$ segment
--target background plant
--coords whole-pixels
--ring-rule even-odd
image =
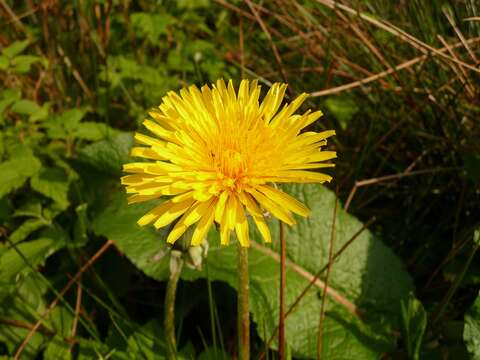
[[[132,226],[142,208],[125,209],[119,192],[120,165],[127,161],[132,134],[150,107],[157,105],[167,90],[212,81],[219,77],[238,79],[242,74],[265,82],[288,81],[290,97],[304,91],[314,93],[307,106],[324,110],[326,115],[317,126],[338,129],[334,146],[340,155],[335,176],[339,199],[348,212],[366,222],[374,215],[377,221],[348,247],[332,268],[330,284],[351,306],[328,297],[323,341],[326,358],[379,358],[381,353],[391,357],[434,358],[445,356],[457,359],[478,356],[478,262],[474,232],[479,224],[480,203],[479,94],[479,12],[475,1],[353,1],[349,2],[276,0],[267,2],[181,1],[148,2],[86,1],[70,2],[1,1],[0,108],[0,211],[2,242],[0,250],[0,352],[13,357],[23,340],[31,334],[21,358],[155,358],[164,352],[161,323],[168,254],[159,234]],[[201,271],[187,270],[178,288],[177,310],[179,347],[183,356],[223,357],[236,352],[233,249],[212,249]],[[308,283],[307,274],[313,275],[327,263],[335,197],[325,189],[293,189],[315,210],[315,219],[287,233],[289,268],[287,303],[291,303]],[[275,277],[277,247],[258,247],[252,251],[252,284],[253,352],[259,356],[276,325],[276,282],[266,281]],[[294,357],[314,357],[322,286],[315,285],[287,320],[287,342]],[[351,238],[363,225],[340,208],[337,215],[335,251]],[[36,333],[30,330],[44,317]]]

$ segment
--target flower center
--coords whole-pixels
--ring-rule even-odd
[[[218,154],[211,154],[214,161],[214,165],[218,176],[219,184],[222,188],[227,188],[233,191],[240,191],[245,179],[244,179],[247,169],[247,163],[245,155],[234,149],[227,149]]]

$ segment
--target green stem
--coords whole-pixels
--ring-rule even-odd
[[[285,299],[286,277],[286,245],[285,240],[284,225],[282,221],[279,221],[280,233],[280,284],[279,315],[279,337],[278,360],[284,360],[285,358]]]
[[[238,296],[238,329],[239,351],[239,360],[249,360],[250,356],[250,330],[249,307],[249,286],[248,263],[248,248],[242,246],[238,243],[238,271],[239,275]]]
[[[183,260],[181,256],[172,256],[170,260],[170,272],[165,299],[165,304],[164,325],[167,343],[167,358],[170,360],[177,360],[175,327],[175,303],[176,291],[178,283],[183,266]]]

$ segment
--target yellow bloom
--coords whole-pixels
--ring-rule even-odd
[[[249,246],[247,214],[249,214],[266,242],[271,242],[271,235],[264,218],[264,210],[291,226],[295,223],[292,213],[306,217],[310,212],[302,203],[276,188],[275,183],[321,183],[332,180],[330,176],[311,170],[335,166],[324,161],[336,158],[336,152],[320,150],[328,138],[336,133],[332,130],[320,132],[300,132],[323,115],[320,111],[295,114],[308,95],[302,94],[279,110],[286,90],[287,84],[273,84],[263,101],[259,104],[260,88],[256,81],[242,80],[237,94],[231,81],[226,85],[222,79],[210,88],[207,84],[200,89],[194,86],[182,89],[179,94],[170,91],[164,98],[161,105],[149,113],[154,121],[147,119],[142,124],[155,136],[149,136],[138,133],[134,137],[141,146],[132,148],[131,155],[151,160],[126,164],[123,169],[130,174],[121,178],[128,194],[133,194],[128,198],[129,203],[141,202],[162,197],[168,197],[166,201],[154,208],[137,221],[142,226],[152,223],[157,229],[168,225],[179,218],[166,240],[173,244],[190,226],[197,224],[191,239],[191,245],[199,245],[215,221],[220,226],[221,244],[227,244],[234,229],[241,246]]]

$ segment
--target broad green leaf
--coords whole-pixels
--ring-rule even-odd
[[[50,340],[43,354],[43,360],[68,360],[72,359],[71,350],[72,344],[69,344],[63,339],[59,336],[55,336],[54,338]]]
[[[63,125],[67,131],[71,131],[75,130],[78,125],[86,114],[88,110],[88,108],[76,108],[67,110],[63,112],[59,115],[57,117],[57,121]]]
[[[13,150],[13,159],[0,163],[0,197],[2,197],[13,190],[20,188],[28,178],[36,174],[41,169],[41,163],[37,158],[33,156],[31,150],[25,150],[25,148],[19,148],[19,150]]]
[[[30,115],[29,120],[31,122],[36,122],[45,120],[48,117],[51,103],[47,102],[41,106],[39,110]]]
[[[81,123],[81,121],[84,117],[89,109],[90,108],[84,107],[67,110],[61,113],[51,117],[43,126],[47,129],[48,135],[53,138],[66,139],[69,135],[73,137],[73,134],[77,129]]]
[[[13,243],[17,243],[27,238],[31,234],[37,230],[49,224],[43,219],[37,219],[28,219],[17,228],[10,236],[10,241]]]
[[[40,111],[42,109],[41,108],[37,103],[27,99],[23,99],[14,103],[15,104],[11,107],[11,111],[18,114],[27,115],[32,115]]]
[[[1,116],[8,107],[15,102],[21,99],[21,93],[19,90],[7,89],[1,93],[0,108],[0,118],[1,120]]]
[[[9,66],[9,60],[6,56],[0,55],[0,70],[3,71],[7,70]]]
[[[135,222],[145,213],[150,210],[155,206],[155,202],[135,204],[127,206],[126,196],[121,192],[117,192],[111,201],[109,206],[101,213],[96,216],[93,224],[93,228],[96,233],[104,236],[115,241],[116,246],[140,269],[150,276],[158,280],[164,280],[168,275],[169,256],[165,256],[169,249],[164,240],[164,232],[157,231],[152,227],[140,227]]]
[[[138,12],[131,15],[131,21],[133,26],[136,30],[136,34],[142,37],[146,37],[151,43],[155,44],[159,41],[161,36],[167,34],[167,27],[175,23],[175,18],[170,15],[166,14],[153,14],[142,12]]]
[[[26,216],[29,217],[41,218],[42,216],[42,205],[40,200],[35,198],[31,197],[28,201],[24,203],[15,210],[14,215],[16,217]]]
[[[24,51],[29,44],[29,40],[25,40],[21,41],[16,41],[11,44],[7,47],[2,50],[2,53],[6,56],[10,58],[12,58]]]
[[[148,360],[161,360],[166,359],[165,356],[166,351],[165,344],[163,340],[163,325],[157,320],[151,320],[128,338],[128,353],[132,355],[133,358],[140,358]]]
[[[343,129],[347,128],[350,121],[355,114],[360,110],[352,98],[348,97],[340,96],[331,97],[326,100],[325,103],[326,108],[336,117]]]
[[[418,360],[420,357],[420,350],[427,323],[427,315],[423,307],[421,302],[411,295],[406,302],[402,303],[402,316],[404,325],[403,327],[404,341],[406,344],[409,359]]]
[[[393,252],[367,229],[361,233],[336,262],[330,280],[333,287],[345,294],[363,308],[368,308],[369,316],[374,316],[377,311],[380,318],[392,316],[397,326],[401,324],[400,307],[401,301],[408,298],[409,294],[413,289],[411,277],[404,269],[402,262]],[[332,223],[332,216],[336,199],[334,193],[322,186],[314,185],[295,185],[286,187],[284,190],[305,204],[311,211],[311,216],[306,219],[299,219],[298,225],[291,227],[286,226],[287,252],[289,258],[309,271],[314,273],[328,262],[328,254]],[[339,204],[336,221],[334,251],[338,251],[362,226],[361,222],[343,210]],[[274,233],[273,237],[278,239],[278,223],[274,220]],[[274,247],[278,249],[278,244],[274,241]]]
[[[69,185],[69,181],[67,176],[63,170],[58,168],[43,168],[40,172],[31,178],[31,187],[36,191],[55,201],[61,209],[67,208],[69,204],[68,195]]]
[[[19,55],[12,59],[11,64],[14,68],[14,71],[17,73],[24,74],[29,72],[31,68],[32,64],[43,61],[42,60],[42,58],[32,55]]]
[[[8,282],[18,275],[24,270],[29,270],[32,265],[34,267],[41,263],[54,251],[55,247],[54,248],[55,241],[48,238],[43,238],[36,240],[13,245],[4,251],[0,257],[0,282]]]
[[[90,122],[84,122],[77,125],[75,129],[72,132],[72,136],[75,138],[87,140],[92,141],[98,141],[114,135],[119,132],[111,128],[106,124],[102,123]]]
[[[110,353],[106,345],[98,341],[93,340],[89,339],[82,339],[78,345],[78,354],[77,359],[79,360],[102,359],[101,355],[102,357]],[[127,357],[123,359],[128,359]]]
[[[96,169],[104,173],[114,176],[120,176],[122,173],[121,168],[123,164],[129,161],[129,152],[133,142],[133,137],[131,133],[121,133],[110,138],[94,143],[83,148],[80,152],[80,159],[84,162],[92,166]]]
[[[480,359],[480,292],[475,301],[465,315],[465,322],[463,336],[466,345],[469,352],[472,357],[471,358],[476,360]]]
[[[388,332],[388,328],[400,329],[400,305],[412,290],[412,281],[403,269],[400,261],[385,245],[366,230],[356,239],[334,264],[329,283],[339,296],[335,298],[328,296],[324,335],[324,356],[329,359],[365,359],[378,358],[380,353],[392,350],[394,335]],[[290,268],[287,272],[287,304],[291,304],[309,282],[305,275],[314,274],[327,262],[332,217],[335,195],[322,186],[290,186],[287,191],[306,203],[313,213],[309,219],[299,219],[298,225],[286,229],[288,257],[296,266],[296,272]],[[151,229],[139,227],[136,222],[145,212],[154,207],[153,203],[128,206],[119,194],[112,205],[96,217],[94,228],[96,232],[112,239],[131,261],[148,275],[158,280],[165,279],[166,266],[152,266],[152,259],[163,256],[164,240]],[[250,247],[251,311],[260,336],[268,338],[276,325],[278,314],[278,299],[279,265],[277,259],[278,242],[276,240],[272,249],[260,244]],[[287,341],[296,357],[316,357],[316,342],[320,302],[318,295],[322,291],[316,286],[305,297],[296,311],[288,318],[286,327]],[[210,233],[210,248],[206,263],[211,280],[227,281],[233,288],[237,285],[236,246],[219,247],[216,231]],[[342,210],[337,212],[335,247],[335,252],[362,227],[362,223]],[[198,272],[186,269],[183,274],[184,279],[194,279],[207,276],[206,271]],[[348,303],[350,311],[356,307],[368,315],[364,323],[340,303]],[[278,238],[278,221],[270,221],[275,240]],[[251,236],[258,240],[259,236],[254,230]]]

